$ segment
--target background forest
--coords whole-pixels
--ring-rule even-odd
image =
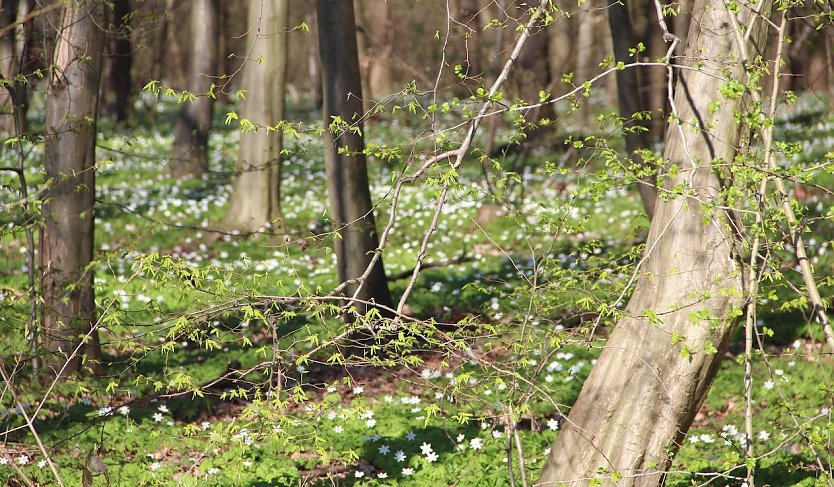
[[[834,335],[829,318],[834,277],[834,10],[823,0],[108,0],[0,0],[0,377],[0,481],[11,486],[193,485],[208,486],[327,485],[518,486],[607,485],[834,486]]]

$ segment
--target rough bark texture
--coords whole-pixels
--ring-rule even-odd
[[[188,90],[197,95],[196,101],[183,103],[177,118],[174,145],[170,162],[170,169],[172,177],[180,179],[201,177],[208,169],[208,142],[213,106],[213,98],[207,95],[213,83],[213,78],[218,72],[219,6],[219,0],[194,0],[192,6],[191,22],[192,35],[191,67]]]
[[[324,151],[332,222],[335,229],[339,229],[340,238],[334,240],[340,283],[360,277],[367,267],[378,244],[378,238],[369,188],[363,136],[347,130],[336,134],[325,130]],[[362,129],[362,124],[357,121],[362,112],[362,99],[353,5],[349,0],[317,0],[320,51],[322,71],[324,107],[323,112],[325,125],[329,126],[335,116]],[[392,302],[382,263],[380,258],[356,298],[390,306]],[[347,287],[345,294],[351,296],[355,293],[357,285]],[[357,304],[357,309],[361,314],[368,310],[365,306]]]
[[[634,158],[636,163],[643,161],[634,151],[649,149],[650,145],[646,131],[630,130],[636,127],[644,127],[644,125],[632,119],[633,114],[644,111],[639,94],[639,84],[636,68],[616,71],[617,94],[620,116],[625,119],[624,126],[625,145],[629,156]],[[629,11],[625,4],[618,1],[612,1],[608,9],[608,16],[613,42],[614,54],[617,62],[628,63],[632,61],[629,50],[636,45],[634,38]],[[653,218],[656,195],[656,177],[652,176],[641,180],[638,184],[638,189],[644,209],[650,220]]]
[[[672,124],[667,132],[664,159],[682,168],[678,174],[666,181],[664,186],[687,185],[694,197],[681,197],[657,202],[637,286],[625,312],[626,317],[617,324],[558,437],[537,485],[588,484],[594,476],[613,486],[613,471],[623,476],[616,485],[662,485],[667,470],[711,384],[733,328],[730,309],[742,306],[742,267],[736,260],[733,237],[726,214],[719,211],[706,212],[698,201],[715,201],[721,185],[711,166],[712,161],[733,162],[741,130],[733,118],[743,101],[722,99],[718,89],[725,83],[719,74],[725,68],[733,79],[744,80],[740,56],[726,8],[718,0],[697,0],[685,58],[692,67],[702,60],[701,71],[683,70],[674,98],[683,123]],[[767,27],[760,21],[751,39],[758,50]],[[750,13],[743,8],[738,20],[743,27],[751,23]],[[710,101],[721,101],[720,108],[713,112],[709,108]],[[704,353],[710,341],[719,353]],[[771,1],[766,1],[761,12],[769,13]],[[692,352],[688,358],[682,355],[684,345]],[[648,311],[656,315],[656,321],[647,319]],[[676,344],[675,335],[682,337]]]
[[[66,364],[63,376],[81,370],[82,353],[93,359],[100,357],[96,332],[90,332],[95,321],[95,310],[92,270],[86,268],[93,259],[95,186],[95,148],[97,107],[102,64],[104,12],[103,1],[75,0],[64,10],[61,33],[54,57],[54,68],[48,77],[47,114],[44,144],[45,150],[44,162],[49,188],[46,202],[43,207],[44,227],[41,233],[41,287],[43,302],[42,328],[46,347],[54,354],[46,363],[55,375]],[[89,336],[88,346],[76,356],[71,356],[84,336]]]
[[[130,105],[130,97],[132,89],[131,82],[131,72],[133,61],[133,52],[129,22],[131,11],[130,0],[114,0],[112,13],[114,28],[114,38],[110,63],[109,80],[109,86],[112,96],[109,112],[120,122],[126,121],[129,113]]]
[[[241,134],[236,170],[229,208],[225,221],[227,227],[245,232],[252,232],[280,218],[280,197],[282,132],[278,131],[268,131],[265,126],[273,126],[283,119],[287,69],[287,36],[285,32],[288,20],[288,0],[264,0],[249,3],[247,40],[250,47],[247,51],[249,57],[244,67],[242,86],[247,92],[246,99],[241,103],[240,115],[261,126],[258,131]]]
[[[28,104],[28,85],[16,79],[19,74],[23,74],[21,70],[26,53],[28,30],[25,25],[20,25],[0,38],[0,75],[5,82],[0,88],[0,133],[7,136],[14,136],[17,132],[15,110],[20,114],[21,132],[28,132],[28,125],[26,119]],[[27,15],[30,10],[29,0],[0,1],[0,27],[4,27],[12,24]]]

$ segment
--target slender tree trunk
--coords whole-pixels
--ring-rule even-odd
[[[310,32],[307,38],[308,72],[309,78],[309,86],[310,100],[314,108],[321,108],[323,103],[322,94],[322,84],[320,64],[318,44],[318,27],[315,10],[315,2],[306,2],[305,20],[310,28]]]
[[[601,61],[601,57],[594,53],[595,46],[594,39],[595,21],[594,17],[595,13],[591,8],[590,1],[585,1],[580,6],[580,11],[578,15],[578,28],[575,53],[576,57],[576,68],[574,80],[575,84],[580,85],[589,80],[592,75],[593,67]],[[578,111],[580,125],[587,126],[592,114],[591,108],[589,104],[590,98],[583,98],[584,102],[582,108]],[[599,89],[599,85],[593,89]]]
[[[287,35],[283,30],[288,26],[288,0],[265,0],[249,3],[247,43],[251,49],[247,49],[248,57],[244,66],[242,88],[247,91],[246,99],[242,102],[240,110],[242,116],[261,126],[256,132],[242,133],[229,209],[225,220],[228,227],[245,232],[252,232],[280,218],[280,198],[282,131],[267,131],[266,126],[273,126],[283,119],[287,71]]]
[[[393,88],[393,78],[391,70],[392,63],[391,58],[393,50],[394,34],[393,23],[391,17],[391,3],[386,0],[364,0],[367,35],[366,37],[369,41],[368,51],[370,62],[368,68],[368,84],[369,92],[366,97],[377,102],[392,92]]]
[[[644,126],[637,120],[632,119],[633,114],[644,111],[639,94],[639,84],[636,68],[616,71],[617,94],[620,116],[625,119],[624,126],[624,133],[625,143],[628,155],[642,165],[642,159],[636,151],[650,148],[648,137],[644,130],[636,131],[631,129]],[[612,1],[607,10],[613,43],[615,59],[619,62],[628,63],[632,61],[629,50],[636,45],[634,38],[630,16],[626,5],[618,1]],[[650,220],[653,216],[656,197],[656,176],[652,175],[641,179],[638,185],[638,189],[644,209]]]
[[[132,83],[131,72],[133,61],[133,50],[131,40],[130,17],[132,11],[129,0],[115,0],[113,4],[113,19],[115,40],[113,44],[113,50],[110,62],[109,83],[110,90],[114,94],[110,111],[119,123],[127,120],[130,108],[130,98],[132,90]]]
[[[332,221],[340,236],[334,240],[339,280],[343,282],[360,277],[366,269],[378,244],[378,238],[370,193],[362,134],[347,130],[336,133],[326,130],[324,137],[324,151]],[[316,0],[324,98],[324,124],[328,127],[336,116],[362,130],[362,125],[358,118],[362,112],[362,98],[353,6],[352,1],[336,0]],[[357,299],[390,306],[392,302],[381,258],[366,281],[357,285],[347,286],[346,295],[353,296],[361,285]],[[368,311],[368,306],[356,304],[357,311],[362,314]]]
[[[104,1],[74,0],[64,9],[61,31],[54,53],[54,68],[48,76],[47,113],[44,143],[45,151],[45,166],[49,189],[43,208],[44,227],[41,233],[41,288],[44,301],[42,323],[45,346],[54,354],[47,366],[56,376],[66,363],[63,376],[81,370],[82,354],[86,354],[88,359],[100,357],[97,334],[94,330],[95,314],[93,283],[93,269],[88,268],[93,256],[94,234],[96,120],[104,43]],[[87,337],[87,349],[73,355],[83,337]]]
[[[25,74],[22,70],[25,58],[29,29],[24,25],[20,25],[0,38],[0,75],[4,81],[4,85],[0,89],[0,133],[9,136],[16,134],[15,112],[19,112],[21,123],[21,130],[24,133],[29,131],[26,119],[28,104],[28,84],[17,79],[18,75]],[[0,27],[11,25],[29,13],[30,7],[28,0],[0,1]]]
[[[696,71],[683,69],[675,100],[680,119],[667,129],[664,159],[681,170],[664,182],[667,189],[683,184],[693,195],[657,202],[636,288],[622,319],[615,327],[556,440],[537,485],[555,486],[580,479],[600,478],[606,485],[653,486],[663,485],[664,475],[707,393],[734,328],[731,310],[743,306],[742,266],[735,250],[734,234],[725,211],[706,209],[701,202],[712,203],[719,198],[721,184],[710,163],[733,161],[742,130],[733,117],[743,107],[744,99],[724,99],[719,93],[726,76],[745,83],[740,54],[727,10],[712,0],[696,0],[685,60]],[[751,37],[750,53],[753,57],[763,51],[767,25],[759,19]],[[742,6],[738,21],[744,27],[753,22],[751,12]],[[772,1],[765,1],[760,11],[767,17]],[[616,483],[612,478],[615,472],[623,479]],[[720,107],[710,106],[710,102],[721,100]]]
[[[213,84],[213,76],[217,76],[218,68],[219,10],[219,0],[194,0],[192,6],[191,24],[192,30],[191,70],[189,74],[189,91],[197,95],[196,100],[183,104],[178,115],[175,132],[175,139],[170,162],[171,176],[178,179],[198,178],[208,171],[208,142],[214,98],[208,95]]]

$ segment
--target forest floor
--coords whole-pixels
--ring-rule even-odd
[[[66,485],[79,485],[85,470],[92,475],[92,485],[190,485],[223,486],[308,485],[522,485],[533,481],[600,351],[614,315],[601,310],[620,309],[649,225],[635,194],[622,180],[605,140],[617,138],[610,132],[536,150],[527,161],[507,155],[500,170],[492,169],[495,197],[487,192],[474,158],[456,179],[429,248],[427,261],[442,264],[420,273],[406,313],[432,325],[421,341],[401,338],[408,345],[391,366],[343,365],[330,354],[306,354],[343,329],[339,321],[326,313],[312,313],[305,302],[270,308],[263,297],[322,295],[336,285],[320,142],[312,133],[289,139],[282,186],[282,225],[245,237],[221,228],[240,133],[218,111],[218,127],[211,139],[211,173],[201,181],[175,182],[166,177],[175,105],[168,106],[125,129],[102,121],[99,140],[96,293],[108,370],[104,379],[74,379],[47,392],[15,368],[17,392]],[[782,289],[775,286],[759,312],[762,347],[753,376],[758,485],[817,485],[821,473],[807,444],[825,445],[818,453],[831,466],[833,361],[820,354],[819,331],[797,311],[785,311]],[[743,369],[738,339],[731,345],[708,397],[680,448],[666,485],[740,485],[745,477]],[[400,198],[401,210],[383,258],[395,299],[404,292],[421,240],[430,223],[443,173],[438,171],[420,184],[406,186]],[[0,483],[54,485],[54,476],[9,394],[0,395],[0,422],[6,431],[0,450]],[[5,337],[21,336],[25,318],[26,246],[23,234],[4,215],[0,264],[0,328]],[[803,98],[779,125],[784,137],[801,144],[806,161],[824,158],[834,134],[834,117],[823,115],[825,102]],[[371,158],[371,185],[379,226],[386,225],[391,183],[407,165]],[[401,120],[383,120],[365,128],[370,146],[382,150],[417,138],[421,131]],[[806,236],[819,277],[834,276],[831,221]],[[802,202],[808,215],[825,215],[832,201],[809,186]],[[9,365],[24,345],[11,338],[3,355]],[[269,398],[257,385],[269,381],[283,386]],[[35,168],[27,174],[31,185],[38,185],[44,176]],[[2,203],[15,200],[13,191],[2,192]],[[823,294],[831,295],[831,279],[823,283]],[[16,157],[7,146],[1,158]],[[275,358],[279,367],[261,367]],[[16,188],[11,176],[3,188]]]

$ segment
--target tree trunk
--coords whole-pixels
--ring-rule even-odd
[[[620,70],[616,71],[617,96],[620,115],[624,120],[624,134],[626,149],[629,156],[634,158],[635,162],[642,163],[642,159],[635,151],[649,149],[650,145],[646,131],[639,131],[631,130],[636,127],[645,127],[642,123],[631,118],[633,114],[644,111],[641,102],[639,92],[639,84],[636,68]],[[626,5],[618,1],[611,1],[608,10],[608,16],[616,62],[628,63],[632,61],[629,51],[635,44],[629,12]],[[656,175],[640,179],[638,189],[644,209],[650,220],[653,218],[656,195]]]
[[[369,92],[365,96],[375,102],[392,93],[393,87],[393,78],[391,70],[394,36],[393,23],[391,17],[391,3],[386,0],[364,0],[363,4],[365,8],[367,22],[366,23],[369,59],[368,74],[368,82]]]
[[[261,126],[257,131],[241,134],[238,156],[229,209],[225,221],[227,227],[245,232],[252,232],[280,218],[280,198],[282,131],[267,131],[266,126],[274,125],[283,119],[287,69],[287,35],[284,31],[288,24],[288,0],[264,0],[263,2],[249,2],[247,43],[250,47],[243,74],[242,88],[247,92],[246,99],[241,103],[240,115]]]
[[[595,23],[595,10],[591,9],[590,2],[586,1],[580,5],[580,11],[578,15],[578,28],[575,51],[576,59],[576,69],[574,79],[574,84],[579,85],[589,80],[592,75],[593,67],[602,61],[601,57],[594,53],[595,49],[594,35]],[[583,127],[587,126],[592,116],[592,109],[590,105],[590,98],[582,98],[583,102],[578,114],[578,118],[579,122]],[[599,85],[594,88],[599,90]]]
[[[322,95],[322,83],[317,41],[317,34],[318,28],[316,19],[315,6],[314,2],[307,2],[305,14],[305,20],[310,28],[310,32],[307,37],[308,72],[309,78],[309,87],[310,101],[313,107],[317,109],[322,107],[323,102]]]
[[[115,0],[113,4],[113,19],[115,40],[113,44],[113,50],[110,62],[109,83],[113,96],[111,103],[110,111],[119,123],[126,121],[130,110],[130,97],[132,89],[131,82],[131,70],[133,62],[133,50],[131,40],[130,20],[131,8],[129,0]]]
[[[675,97],[680,119],[667,129],[664,160],[682,169],[664,183],[667,188],[685,184],[693,197],[679,197],[666,201],[658,199],[636,288],[622,319],[616,326],[551,450],[538,485],[555,485],[596,477],[613,486],[614,471],[623,478],[616,485],[657,486],[664,482],[664,474],[705,397],[734,328],[731,310],[743,306],[742,283],[743,268],[735,250],[734,234],[725,211],[704,209],[701,202],[717,202],[721,188],[719,178],[713,171],[710,162],[733,162],[742,129],[735,123],[734,114],[743,108],[744,99],[723,99],[719,93],[725,77],[746,82],[727,9],[716,7],[713,0],[696,0],[685,60],[695,70],[682,70]],[[766,23],[758,19],[748,48],[752,59],[764,49]],[[754,21],[748,9],[742,7],[738,20],[743,27]],[[761,11],[767,17],[771,0],[764,2]],[[711,101],[720,101],[720,107],[710,107]]]
[[[213,77],[218,71],[219,0],[193,0],[191,21],[192,33],[191,70],[189,74],[189,90],[197,96],[196,100],[183,103],[177,118],[174,145],[170,162],[171,176],[178,179],[199,178],[208,170],[208,142],[214,98],[208,94],[213,84]]]
[[[54,355],[47,362],[47,368],[57,375],[66,363],[63,376],[81,370],[82,354],[94,359],[100,356],[97,334],[93,327],[95,320],[93,281],[94,269],[87,269],[93,257],[94,233],[96,120],[104,43],[103,27],[105,18],[103,1],[75,0],[64,9],[61,32],[54,54],[54,67],[48,78],[47,113],[44,143],[46,172],[49,188],[43,208],[44,227],[41,233],[41,290],[44,303],[42,321],[45,345]],[[85,336],[88,344],[86,350],[73,354]]]
[[[339,280],[343,282],[360,277],[365,271],[378,245],[378,238],[370,193],[362,135],[349,130],[334,132],[326,129],[324,137],[324,152],[333,227],[339,231],[339,238],[334,239]],[[335,116],[361,130],[362,97],[354,17],[353,2],[341,0],[316,0],[319,31],[319,43],[322,71],[324,107],[323,112],[325,126],[330,126]],[[349,286],[345,292],[346,296],[353,296],[361,285],[357,298],[362,301],[373,301],[382,305],[391,306],[392,302],[381,258],[379,259],[365,282]],[[367,313],[368,306],[357,303],[356,308],[359,314]]]
[[[29,130],[26,118],[28,103],[28,84],[17,79],[18,75],[24,75],[22,68],[25,60],[29,29],[24,25],[19,25],[0,38],[0,74],[5,83],[0,89],[0,133],[7,136],[13,136],[17,134],[15,111],[20,119],[20,132],[23,133]],[[8,26],[18,21],[30,12],[30,5],[28,0],[16,1],[0,2],[0,27]]]

